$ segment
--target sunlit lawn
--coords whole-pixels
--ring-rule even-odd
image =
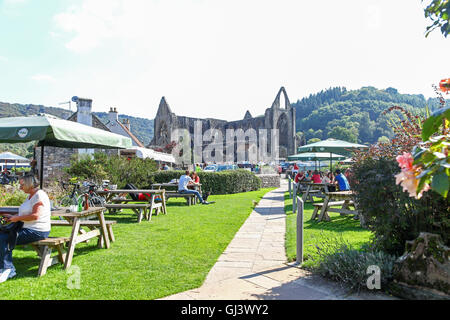
[[[153,216],[151,222],[136,223],[136,215],[127,210],[122,213],[105,216],[110,220],[114,220],[118,222],[113,228],[116,240],[108,250],[96,248],[96,241],[77,245],[72,264],[75,268],[67,272],[59,265],[50,267],[46,275],[40,278],[36,278],[39,261],[36,254],[31,248],[19,247],[14,250],[14,261],[18,276],[0,285],[1,298],[6,300],[17,299],[155,299],[201,286],[208,273],[253,209],[253,200],[259,201],[270,189],[262,189],[258,191],[229,195],[209,196],[208,201],[217,201],[211,205],[198,205],[187,207],[184,199],[170,199],[167,206],[168,214]],[[67,227],[54,227],[50,236],[69,236],[71,229]],[[77,269],[81,276],[80,289],[69,289],[67,284],[76,284],[75,280]]]
[[[342,238],[354,246],[354,248],[359,249],[364,244],[369,242],[372,233],[369,231],[360,227],[359,220],[354,220],[352,216],[341,216],[339,213],[329,212],[331,221],[327,222],[325,221],[319,222],[311,220],[312,213],[314,208],[310,202],[306,202],[304,206],[304,266],[307,267],[311,266],[315,263],[313,259],[318,257],[315,245],[328,238]],[[296,257],[296,226],[297,214],[292,212],[292,199],[289,198],[289,194],[285,193],[285,211],[287,215],[286,220],[286,253],[290,261],[295,261]],[[324,199],[315,198],[315,201],[321,201]]]

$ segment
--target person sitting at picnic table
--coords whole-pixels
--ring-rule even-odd
[[[196,190],[190,190],[189,191],[188,186],[193,185],[195,185],[192,179],[191,179],[189,170],[185,170],[185,175],[180,176],[178,187],[178,192],[182,194],[193,194],[199,199],[200,203],[205,204],[210,204],[211,202],[204,201],[202,197],[198,191]]]
[[[200,179],[197,173],[198,172],[192,172],[190,176],[192,180],[195,184],[199,184],[200,183]]]
[[[329,171],[322,179],[322,183],[331,184],[333,185],[328,186],[328,190],[329,192],[333,192],[336,191],[336,187],[334,185],[335,182],[334,177],[331,171]]]
[[[336,173],[335,180],[335,184],[338,185],[339,189],[339,191],[346,191],[350,190],[350,187],[347,179],[344,174],[343,175],[339,169],[338,169],[334,172]]]
[[[319,173],[316,169],[313,174],[311,179],[313,183],[321,183],[322,181]]]
[[[295,177],[294,181],[295,183],[299,183],[300,181],[304,181],[306,177],[304,171],[300,171]]]
[[[16,245],[23,245],[48,238],[51,228],[50,220],[51,216],[51,204],[48,196],[44,191],[39,189],[39,183],[33,175],[29,174],[19,179],[20,189],[29,195],[19,209],[18,215],[3,215],[7,222],[20,222],[16,239],[10,239],[10,233],[0,233],[0,283],[4,282],[9,279],[14,277],[16,273],[12,258],[12,251]]]

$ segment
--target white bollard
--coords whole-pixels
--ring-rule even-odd
[[[288,189],[289,193],[289,197],[292,198],[292,181],[290,177],[289,178]]]
[[[297,215],[297,243],[296,260],[297,264],[302,264],[303,262],[303,233],[304,205],[303,200],[299,197],[297,197],[297,208],[298,206]]]
[[[297,201],[297,186],[294,182],[293,189],[293,202],[292,211],[295,212],[296,212],[297,208],[296,199]]]

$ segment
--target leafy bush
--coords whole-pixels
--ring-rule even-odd
[[[231,171],[213,172],[199,172],[198,174],[203,191],[209,191],[213,194],[230,194],[258,190],[261,186],[261,180],[255,175],[247,170],[229,170]],[[157,183],[166,183],[174,179],[178,179],[186,172],[182,171],[175,171],[169,170],[167,171],[161,171],[153,173],[153,180]]]
[[[380,268],[381,282],[381,288],[385,288],[393,278],[393,268],[396,257],[385,253],[381,251],[375,251],[367,248],[361,251],[353,249],[351,245],[342,238],[335,237],[322,240],[322,242],[316,245],[320,261],[314,269],[321,275],[349,286],[353,290],[360,290],[367,287],[367,280],[369,276],[367,272],[369,266],[376,266]]]
[[[133,158],[129,159],[119,156],[107,156],[106,154],[96,153],[93,158],[85,157],[78,160],[77,158],[73,158],[71,162],[71,167],[67,168],[66,171],[69,175],[78,177],[82,179],[93,181],[99,184],[103,180],[110,180],[110,184],[116,184],[118,188],[122,188],[128,183],[132,183],[139,188],[149,188],[153,182],[153,178],[152,174],[157,170],[156,162],[150,159]]]
[[[356,200],[367,228],[374,232],[375,236],[373,240],[376,248],[394,254],[399,255],[403,253],[405,246],[405,241],[415,239],[421,231],[440,234],[448,246],[450,241],[450,215],[449,202],[438,194],[432,191],[425,193],[421,199],[414,199],[404,192],[400,186],[396,185],[394,176],[398,171],[398,165],[396,160],[385,158],[379,159],[368,159],[353,166],[355,179],[352,188],[356,194]]]
[[[19,189],[19,185],[20,184],[16,183],[15,184],[11,186],[11,185],[0,186],[0,206],[19,206],[26,200],[27,194],[26,194]]]

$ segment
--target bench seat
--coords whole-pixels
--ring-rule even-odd
[[[311,219],[312,220],[314,220],[317,216],[319,211],[324,205],[324,203],[313,203],[314,209]],[[326,211],[334,212],[338,212],[342,214],[346,214],[353,213],[355,212],[342,208],[340,209],[329,209]],[[343,201],[329,201],[327,207],[329,208],[335,206],[342,206],[347,202]],[[348,201],[346,206],[354,206],[354,202],[352,201]]]
[[[115,240],[114,234],[111,226],[117,223],[117,221],[109,220],[105,220],[109,238],[111,242],[114,242]],[[80,226],[85,226],[90,227],[91,231],[94,227],[100,227],[100,222],[97,220],[85,220],[87,221],[82,221],[80,222]],[[72,226],[72,225],[69,221],[65,220],[51,220],[51,225],[54,226]]]
[[[148,212],[150,208],[154,209],[156,210],[156,214],[158,215],[162,206],[162,202],[158,202],[153,204],[153,208],[150,203],[146,202],[147,203],[139,203],[123,204],[125,203],[119,204],[105,204],[104,207],[108,209],[110,213],[114,210],[123,209],[130,209],[134,211],[137,215],[139,224],[142,220],[143,216],[147,218],[147,220],[151,220],[151,218],[152,212]]]
[[[37,253],[40,258],[40,263],[38,271],[38,276],[40,277],[46,274],[47,268],[53,265],[60,263],[64,265],[66,257],[66,253],[64,250],[64,245],[70,241],[70,237],[59,237],[55,238],[48,238],[38,241],[29,244],[35,249]],[[55,257],[51,258],[52,249],[57,249],[58,253]]]
[[[195,203],[195,198],[197,197],[193,194],[187,194],[181,193],[174,191],[166,191],[165,194],[166,200],[170,198],[185,198],[187,201],[188,206]]]

